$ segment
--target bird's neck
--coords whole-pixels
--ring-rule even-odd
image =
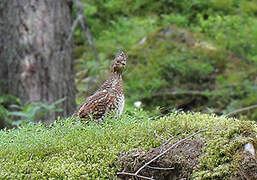
[[[123,94],[123,87],[122,78],[122,74],[120,73],[115,72],[111,72],[111,73],[108,78],[105,82],[99,89],[100,90],[109,90],[120,89],[120,90]]]
[[[110,77],[119,78],[117,79],[122,79],[122,73],[121,72],[113,71],[115,72],[111,72]]]
[[[118,86],[122,87],[122,74],[117,72],[111,72],[111,73],[108,79],[109,81],[112,85],[112,87],[114,87]]]

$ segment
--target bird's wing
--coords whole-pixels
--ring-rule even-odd
[[[98,92],[97,92],[93,95],[87,98],[85,102],[80,108],[78,111],[77,115],[81,118],[87,118],[90,116],[91,116],[95,119],[97,119],[102,118],[110,106],[110,104],[112,104],[115,97],[111,95],[106,91],[100,91]]]

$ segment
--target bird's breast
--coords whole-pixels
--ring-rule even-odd
[[[116,112],[119,117],[121,114],[122,114],[125,102],[125,99],[123,94],[119,96],[117,96],[117,107]]]

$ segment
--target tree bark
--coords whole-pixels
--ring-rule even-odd
[[[43,121],[48,122],[55,119],[58,116],[66,116],[71,114],[75,108],[75,89],[73,65],[72,50],[72,42],[67,40],[71,31],[71,11],[68,0],[1,0],[0,5],[0,31],[1,35],[0,56],[1,63],[0,68],[1,71],[0,76],[5,75],[4,79],[8,79],[6,90],[9,94],[19,97],[24,103],[28,101],[32,103],[41,101],[49,104],[59,99],[66,97],[65,101],[59,105],[63,109],[63,113],[52,112],[48,114]],[[1,67],[4,67],[4,72]]]
[[[4,25],[2,17],[3,17],[4,13],[3,11],[4,5],[1,1],[0,3],[0,95],[7,93],[8,90],[7,85],[8,85],[7,80],[8,71],[7,66],[7,61],[4,60],[2,55],[4,50],[6,47],[4,45],[4,39],[3,33],[5,29],[4,30]]]

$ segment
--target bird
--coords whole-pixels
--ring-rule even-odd
[[[122,114],[124,106],[125,100],[123,86],[122,73],[125,69],[128,56],[126,55],[124,51],[120,50],[116,55],[110,67],[110,73],[108,78],[107,79],[99,88],[95,93],[87,98],[86,99],[82,104],[74,113],[72,117],[77,117],[77,116],[81,119],[86,119],[93,118],[93,120],[103,120],[106,116],[112,112],[118,117]]]

